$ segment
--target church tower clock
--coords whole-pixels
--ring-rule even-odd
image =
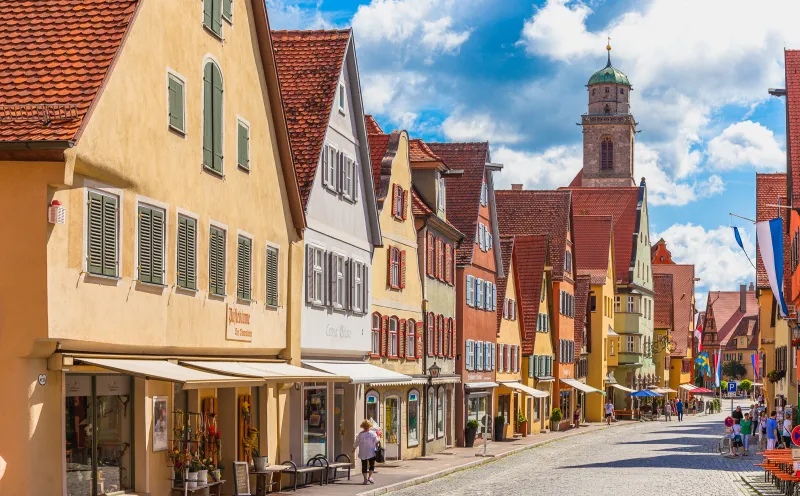
[[[610,54],[611,46],[607,45],[608,61],[606,66],[592,75],[587,84],[588,94],[588,112],[582,116],[583,142],[583,158],[582,187],[627,187],[636,186],[633,173],[634,157],[634,143],[636,131],[636,123],[630,111],[630,92],[632,88],[627,76],[611,65]]]

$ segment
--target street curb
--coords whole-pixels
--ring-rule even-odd
[[[518,447],[492,457],[483,458],[461,465],[452,467],[436,472],[424,475],[371,490],[359,493],[355,496],[377,496],[424,483],[464,470],[470,469],[497,461],[509,456],[531,449],[581,435],[585,435],[615,427],[622,427],[626,426],[639,425],[639,422],[625,422],[627,423],[601,427],[587,432],[574,429],[574,433],[554,439],[545,440],[530,445]]]

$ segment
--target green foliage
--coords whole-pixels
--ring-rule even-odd
[[[728,381],[722,380],[721,379],[720,383],[722,391],[727,391],[728,383]]]
[[[470,419],[466,424],[466,428],[469,429],[476,429],[476,430],[480,427],[480,423],[476,420],[474,419]]]
[[[520,424],[521,424],[527,421],[527,419],[523,413],[521,412],[523,411],[519,411],[518,414],[517,423]]]
[[[695,386],[700,387],[703,385],[703,376],[701,375],[697,375],[696,377],[695,375],[694,384]]]
[[[560,408],[553,408],[552,412],[551,413],[550,420],[554,422],[559,422],[562,420],[563,416],[561,411]]]
[[[743,391],[747,392],[751,391],[753,386],[751,381],[747,379],[745,379],[739,383],[738,388]]]
[[[738,379],[745,376],[747,372],[745,367],[740,361],[736,360],[732,360],[727,362],[723,363],[722,367],[722,371],[724,375],[729,377],[733,379]]]

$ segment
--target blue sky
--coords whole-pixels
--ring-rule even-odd
[[[526,1],[506,0],[266,0],[273,29],[354,28],[364,104],[386,130],[402,128],[424,139],[456,141],[489,140],[493,161],[506,165],[498,179],[501,188],[520,181],[526,188],[549,189],[566,185],[582,166],[580,116],[586,109],[586,82],[592,73],[605,65],[607,36],[611,37],[613,65],[627,74],[633,85],[632,111],[640,125],[635,154],[635,178],[647,177],[652,232],[665,238],[677,261],[696,263],[701,293],[711,289],[732,289],[755,278],[751,267],[732,239],[730,211],[753,219],[755,210],[755,173],[785,170],[785,102],[767,94],[767,89],[784,85],[783,48],[800,48],[800,32],[792,22],[800,17],[800,1],[772,0],[770,9],[747,0],[593,0],[579,1],[557,0]],[[745,246],[754,254],[754,229],[746,221],[733,220],[745,229]]]

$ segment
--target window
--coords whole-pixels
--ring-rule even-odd
[[[445,179],[441,174],[438,180],[438,188],[437,203],[438,209],[444,211],[446,207],[445,208],[445,204],[446,181]]]
[[[344,199],[353,202],[357,201],[359,185],[359,169],[356,161],[349,156],[345,156],[343,160],[344,172],[344,182],[342,188],[342,192]]]
[[[373,390],[368,392],[365,396],[366,410],[366,415],[367,419],[373,420],[376,422],[380,422],[379,393]]]
[[[565,271],[569,274],[573,273],[572,272],[572,255],[570,251],[566,251],[565,254]]]
[[[510,372],[512,367],[511,360],[511,345],[504,345],[504,371],[506,372]]]
[[[338,253],[331,252],[329,255],[330,259],[330,269],[331,304],[334,309],[343,309],[345,306],[346,288],[345,273],[345,256]]]
[[[137,252],[138,258],[138,281],[147,283],[163,284],[165,271],[164,261],[165,257],[165,215],[164,210],[140,204],[138,208],[138,248]]]
[[[232,20],[233,0],[223,0],[222,17],[230,23]]]
[[[621,312],[621,297],[619,296],[615,296],[615,312]]]
[[[329,191],[335,192],[338,190],[339,168],[339,152],[332,146],[326,143],[323,148],[322,158],[323,184]]]
[[[497,361],[498,359],[497,367],[497,371],[500,372],[504,371],[504,356],[505,358],[504,349],[505,345],[501,343],[497,343]]]
[[[222,12],[222,0],[204,0],[203,21],[204,26],[218,37],[222,37],[222,26],[221,22]]]
[[[388,350],[388,356],[394,358],[398,357],[398,331],[399,323],[397,317],[392,316],[389,320]]]
[[[596,297],[595,295],[590,295],[590,312],[594,313],[595,311],[596,313],[596,308],[597,304]]]
[[[368,290],[369,286],[368,271],[367,264],[351,259],[349,263],[350,273],[350,307],[353,312],[363,314],[367,313],[368,305]]]
[[[444,421],[446,411],[445,404],[445,388],[440,386],[438,390],[437,403],[437,423],[436,430],[437,438],[443,437],[445,432],[445,419]]]
[[[485,182],[483,182],[482,185],[481,193],[480,202],[482,206],[487,206],[488,204],[488,184]]]
[[[196,236],[196,219],[181,215],[178,215],[178,222],[177,245],[176,249],[177,255],[176,268],[177,266],[177,285],[181,288],[193,290],[197,289],[196,276],[197,241]]]
[[[183,80],[173,74],[168,74],[168,126],[176,131],[180,133],[185,133],[185,86]]]
[[[345,100],[346,90],[344,82],[340,81],[338,89],[338,105],[339,111],[343,113],[345,112],[346,104]]]
[[[470,275],[466,275],[466,285],[465,283],[466,301],[468,306],[473,307],[475,306],[475,296],[474,291],[475,287],[474,282],[474,277]]]
[[[402,188],[402,186],[396,184],[393,185],[392,206],[392,215],[397,219],[406,219],[407,214],[408,192]]]
[[[629,335],[630,336],[626,336],[626,352],[631,353],[635,352],[635,336]]]
[[[203,165],[219,174],[223,174],[223,110],[222,106],[223,84],[220,68],[212,61],[208,61],[204,67],[203,114]],[[210,2],[218,4],[220,0],[206,0],[206,5]]]
[[[324,286],[325,280],[325,253],[322,248],[311,245],[307,245],[307,278],[306,282],[307,296],[307,302],[316,305],[325,305],[325,290]]]
[[[244,300],[251,300],[251,287],[252,277],[251,273],[252,263],[251,257],[252,251],[252,240],[244,236],[239,236],[237,250],[237,297]]]
[[[420,417],[419,406],[420,400],[418,390],[412,389],[408,394],[407,420],[408,428],[407,434],[408,438],[408,446],[413,447],[419,445],[419,421]]]
[[[610,90],[609,87],[605,87],[604,90],[605,88],[605,93],[608,94]]]
[[[436,345],[437,355],[441,357],[445,356],[444,350],[445,342],[445,320],[443,315],[439,315],[437,321],[437,343]]]
[[[633,313],[635,309],[635,301],[633,296],[628,296],[627,299],[627,312],[629,313]]]
[[[436,320],[434,315],[431,311],[427,316],[427,325],[426,340],[427,356],[432,357],[435,353],[435,322]]]
[[[601,170],[613,170],[613,141],[611,136],[606,135],[601,138]]]
[[[401,265],[402,261],[401,250],[395,247],[390,248],[389,273],[389,286],[393,289],[401,289]]]
[[[427,423],[427,436],[426,436],[429,441],[433,440],[435,435],[435,424],[436,416],[435,405],[436,399],[434,389],[430,387],[427,392]]]
[[[376,312],[372,314],[372,318],[371,337],[372,337],[371,354],[374,356],[379,356],[381,349],[381,315]]]
[[[466,370],[474,370],[473,357],[474,350],[473,345],[473,340],[466,340],[465,345],[465,366]]]
[[[615,355],[615,341],[614,339],[610,339],[609,342],[609,352],[611,356]]]
[[[225,273],[226,255],[225,251],[226,241],[226,235],[225,231],[211,225],[210,230],[209,255],[209,293],[220,296],[225,295]]]
[[[478,308],[483,308],[484,306],[483,289],[484,291],[484,281],[478,278],[474,278],[475,284],[475,306]]]
[[[118,197],[89,190],[88,195],[87,220],[87,273],[115,277],[119,276],[118,262],[119,224]]]
[[[249,170],[250,166],[250,129],[248,124],[241,120],[239,120],[237,124],[237,164],[244,169]]]
[[[485,363],[484,356],[485,348],[482,342],[478,341],[474,343],[475,350],[474,355],[474,360],[475,370],[482,371],[485,367]]]
[[[416,322],[413,320],[408,320],[407,324],[406,335],[406,358],[412,359],[416,358]]]

